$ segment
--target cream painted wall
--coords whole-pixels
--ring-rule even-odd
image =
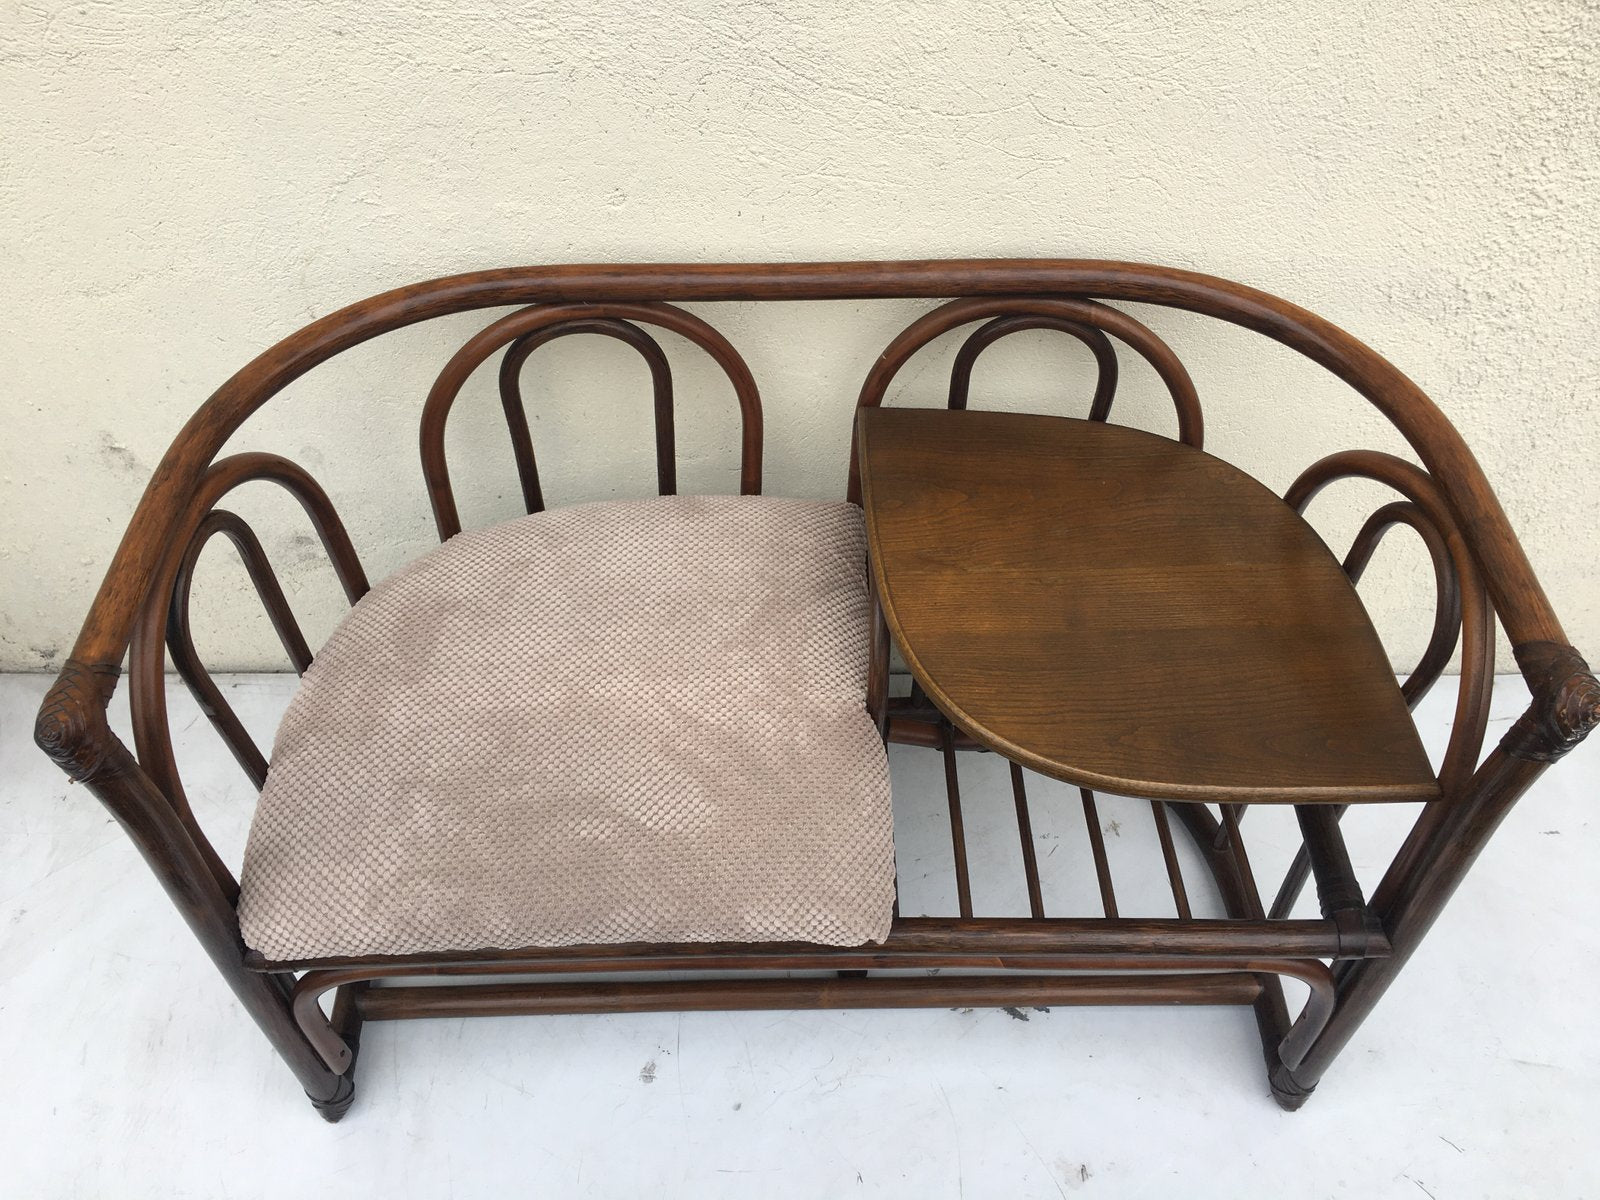
[[[392,285],[460,270],[529,262],[1049,255],[1125,258],[1192,267],[1262,286],[1321,312],[1381,349],[1434,395],[1480,454],[1575,641],[1600,654],[1596,460],[1599,444],[1600,10],[1592,3],[1251,4],[1247,3],[672,4],[555,0],[525,8],[371,0],[196,5],[0,0],[0,390],[4,507],[0,514],[0,669],[58,665],[149,472],[186,415],[238,365],[314,316]],[[431,544],[414,443],[419,402],[439,365],[482,321],[455,319],[359,351],[300,383],[238,439],[299,458],[329,486],[376,578]],[[880,347],[924,305],[702,306],[745,353],[765,393],[771,493],[840,495],[853,393]],[[1149,317],[1187,359],[1207,407],[1209,447],[1281,489],[1308,461],[1346,444],[1400,450],[1398,440],[1352,393],[1279,348],[1195,318]],[[651,486],[642,371],[620,347],[587,338],[552,348],[530,377],[552,501],[644,493]],[[975,404],[1081,411],[1091,386],[1082,350],[1035,333],[992,351],[975,380]],[[218,549],[201,568],[199,641],[216,667],[283,663],[234,562]],[[673,350],[682,372],[684,490],[733,490],[736,476],[727,386],[690,353]],[[478,385],[449,439],[468,525],[516,512],[514,477],[488,389]],[[303,523],[273,496],[246,498],[315,641],[343,607]],[[1398,660],[1425,640],[1431,586],[1416,548],[1397,537],[1363,588]],[[1151,376],[1129,369],[1118,417],[1164,431],[1171,417]],[[1317,515],[1339,549],[1379,494],[1354,488]],[[902,381],[899,402],[935,402],[951,347],[941,343]]]

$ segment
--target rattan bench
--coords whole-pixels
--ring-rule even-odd
[[[1203,275],[1128,263],[1022,260],[721,266],[564,266],[480,272],[387,292],[306,326],[229,379],[183,428],[145,494],[36,728],[39,746],[106,805],[136,843],[226,980],[328,1120],[348,1111],[363,1021],[445,1015],[864,1006],[1173,1003],[1250,1005],[1256,1013],[1273,1096],[1288,1109],[1302,1103],[1418,944],[1504,815],[1540,774],[1600,722],[1600,685],[1568,642],[1474,457],[1429,398],[1381,356],[1318,317],[1261,292]],[[421,410],[422,465],[442,546],[372,587],[329,497],[303,468],[270,453],[218,454],[247,418],[305,372],[369,339],[434,317],[515,305],[444,365]],[[845,498],[811,502],[761,496],[762,413],[753,376],[730,342],[680,301],[939,299],[866,373]],[[1344,451],[1310,465],[1282,498],[1204,451],[1200,400],[1180,360],[1149,328],[1105,301],[1159,304],[1233,322],[1291,347],[1344,380],[1394,424],[1422,465],[1375,451]],[[537,347],[579,332],[617,338],[643,356],[653,382],[659,499],[546,508],[518,378]],[[302,681],[268,763],[197,656],[189,630],[189,591],[200,550],[218,533],[233,542]],[[314,657],[251,527],[219,504],[241,483],[264,478],[287,488],[308,514],[354,608]],[[166,654],[262,795],[241,872],[222,861],[192,815],[171,745],[163,673]],[[1085,342],[1100,367],[1087,420],[967,411],[973,361],[997,339],[1038,328]],[[944,769],[957,913],[931,917],[899,911],[885,743],[927,747]],[[734,385],[741,429],[739,496],[677,497],[672,374],[653,327],[706,351]],[[445,458],[445,422],[467,377],[493,357],[528,516],[463,533]],[[975,915],[957,761],[966,749],[1008,758],[1030,916]],[[1402,525],[1419,534],[1436,574],[1434,635],[1419,665],[1398,685],[1353,586],[1386,533]],[[1050,914],[1031,830],[1028,772],[1078,788],[1101,912]],[[1095,791],[1148,800],[1174,916],[1136,916],[1116,897]],[[1352,867],[1340,820],[1351,804],[1419,803],[1417,823],[1369,894]],[[1400,497],[1373,513],[1340,563],[1299,515],[1322,488],[1345,477],[1378,481]],[[1118,367],[1113,337],[1149,362],[1173,396],[1176,440],[1109,425]],[[879,410],[897,370],[933,338],[965,326],[944,410]],[[1251,805],[1289,806],[1303,845],[1265,904],[1241,832]],[[1509,638],[1532,701],[1497,746],[1484,753],[1497,619]],[[1460,650],[1461,676],[1450,745],[1434,770],[1407,715]],[[1221,912],[1207,916],[1172,835],[1173,816],[1192,839]],[[106,707],[127,662],[133,749],[109,730]],[[1321,916],[1292,916],[1306,881],[1314,879]],[[909,694],[890,686],[891,646],[910,668]],[[1306,984],[1304,1010],[1290,1014],[1280,980]]]

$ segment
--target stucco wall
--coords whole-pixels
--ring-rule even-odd
[[[0,401],[1,405],[0,669],[58,665],[151,468],[193,406],[253,354],[318,314],[398,283],[484,266],[558,261],[1042,255],[1126,258],[1192,267],[1252,283],[1314,308],[1378,347],[1433,394],[1479,452],[1575,642],[1600,652],[1596,567],[1600,145],[1600,11],[1591,3],[1246,4],[1224,3],[662,5],[554,0],[525,8],[380,0],[194,5],[0,1]],[[420,400],[439,365],[482,321],[455,319],[358,352],[296,386],[238,441],[291,454],[317,472],[339,503],[376,578],[432,542],[414,446]],[[853,395],[876,352],[925,304],[700,308],[744,351],[765,393],[769,492],[839,495]],[[1310,460],[1345,444],[1401,449],[1385,425],[1343,386],[1260,338],[1156,311],[1148,317],[1188,361],[1207,407],[1209,447],[1281,488]],[[552,502],[650,490],[644,373],[621,347],[587,338],[555,347],[529,377]],[[1033,333],[990,352],[975,381],[974,403],[1081,412],[1091,386],[1082,349]],[[672,349],[681,367],[683,490],[733,490],[736,478],[727,386],[691,352]],[[202,568],[199,641],[217,668],[283,663],[236,565],[220,548]],[[511,460],[486,387],[476,386],[449,440],[468,525],[517,512]],[[315,642],[343,608],[303,522],[271,495],[240,501],[261,524]],[[1415,546],[1397,537],[1363,588],[1398,660],[1414,655],[1426,637],[1431,588]],[[1171,415],[1151,375],[1129,368],[1117,417],[1167,431]],[[1318,517],[1339,549],[1379,493],[1353,488]],[[943,343],[903,379],[899,401],[936,402],[950,348]]]

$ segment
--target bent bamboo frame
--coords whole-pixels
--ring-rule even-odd
[[[1488,483],[1460,435],[1415,384],[1372,350],[1325,320],[1264,292],[1204,275],[1138,264],[1076,259],[948,262],[534,267],[472,273],[397,289],[347,307],[282,340],[225,383],[184,426],[148,486],[36,725],[36,740],[70,776],[87,784],[125,827],[225,978],[325,1115],[336,1120],[352,1098],[348,1072],[361,1020],[452,1011],[617,1010],[630,1004],[732,1005],[930,1002],[935,997],[1076,994],[1105,1001],[1249,1003],[1255,1008],[1274,1092],[1287,1108],[1301,1103],[1418,943],[1504,814],[1534,779],[1600,723],[1600,685],[1568,641]],[[860,402],[876,405],[902,363],[938,334],[987,318],[958,350],[947,403],[965,406],[975,359],[993,341],[1028,328],[1061,331],[1088,344],[1100,370],[1089,416],[1105,420],[1117,383],[1111,333],[1149,359],[1172,392],[1181,439],[1199,446],[1204,426],[1193,383],[1175,354],[1147,327],[1103,302],[1147,303],[1208,315],[1277,340],[1341,377],[1394,424],[1423,464],[1355,450],[1311,466],[1285,499],[1299,509],[1332,480],[1358,475],[1388,484],[1405,498],[1373,513],[1344,560],[1356,580],[1387,531],[1404,523],[1420,535],[1436,571],[1434,634],[1404,690],[1412,704],[1438,679],[1459,638],[1464,658],[1455,729],[1440,775],[1444,798],[1427,806],[1369,901],[1363,900],[1331,811],[1302,820],[1306,848],[1269,912],[1264,909],[1233,807],[1151,805],[1179,914],[1177,921],[1048,919],[1032,874],[1029,920],[897,918],[885,947],[836,952],[790,947],[593,947],[349,963],[266,964],[241,945],[235,908],[239,886],[194,819],[172,753],[161,671],[164,645],[235,755],[258,785],[267,767],[195,654],[187,618],[192,575],[204,545],[217,534],[233,542],[297,671],[312,659],[255,532],[218,502],[240,482],[267,478],[287,488],[308,512],[352,604],[368,589],[354,546],[323,490],[298,466],[268,454],[215,457],[246,420],[291,382],[344,350],[419,321],[481,308],[526,305],[473,337],[446,366],[427,399],[419,438],[440,537],[461,528],[443,451],[446,416],[468,375],[503,348],[498,384],[527,508],[544,506],[522,398],[519,372],[536,347],[575,332],[614,336],[639,351],[652,373],[658,488],[676,490],[670,369],[645,324],[681,334],[708,352],[731,380],[742,419],[740,491],[760,491],[762,427],[757,385],[742,357],[706,320],[675,305],[710,301],[950,299],[898,336],[868,374]],[[427,996],[369,981],[414,973],[483,976],[553,970],[558,962],[573,970],[864,970],[965,965],[992,973],[935,987],[888,978],[772,983],[702,980],[698,991],[663,982],[567,989],[497,984]],[[868,705],[886,737],[943,748],[949,763],[971,740],[930,711],[887,697],[887,639],[875,628]],[[1506,630],[1532,695],[1528,710],[1481,763],[1496,617]],[[1225,921],[1194,920],[1167,823],[1174,808],[1200,848],[1229,913]],[[136,760],[110,730],[105,710],[130,647]],[[1325,914],[1319,922],[1286,920],[1293,876],[1315,875]],[[1303,979],[1312,1001],[1297,1021],[1286,1013],[1278,976]],[[315,1002],[326,986],[341,989],[331,1024]],[[959,793],[950,774],[952,834],[961,839]],[[1020,828],[1028,816],[1020,772],[1012,774]],[[1016,972],[1089,971],[1075,982]],[[1106,913],[1115,912],[1109,870],[1100,873]]]

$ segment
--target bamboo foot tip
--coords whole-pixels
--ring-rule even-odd
[[[1289,1069],[1280,1064],[1270,1071],[1269,1078],[1272,1094],[1279,1107],[1288,1112],[1298,1111],[1315,1090],[1315,1084],[1307,1087],[1297,1082]]]
[[[336,1123],[344,1117],[353,1103],[355,1092],[353,1080],[349,1075],[338,1076],[337,1086],[333,1096],[324,1099],[308,1096],[317,1112],[329,1123]]]

